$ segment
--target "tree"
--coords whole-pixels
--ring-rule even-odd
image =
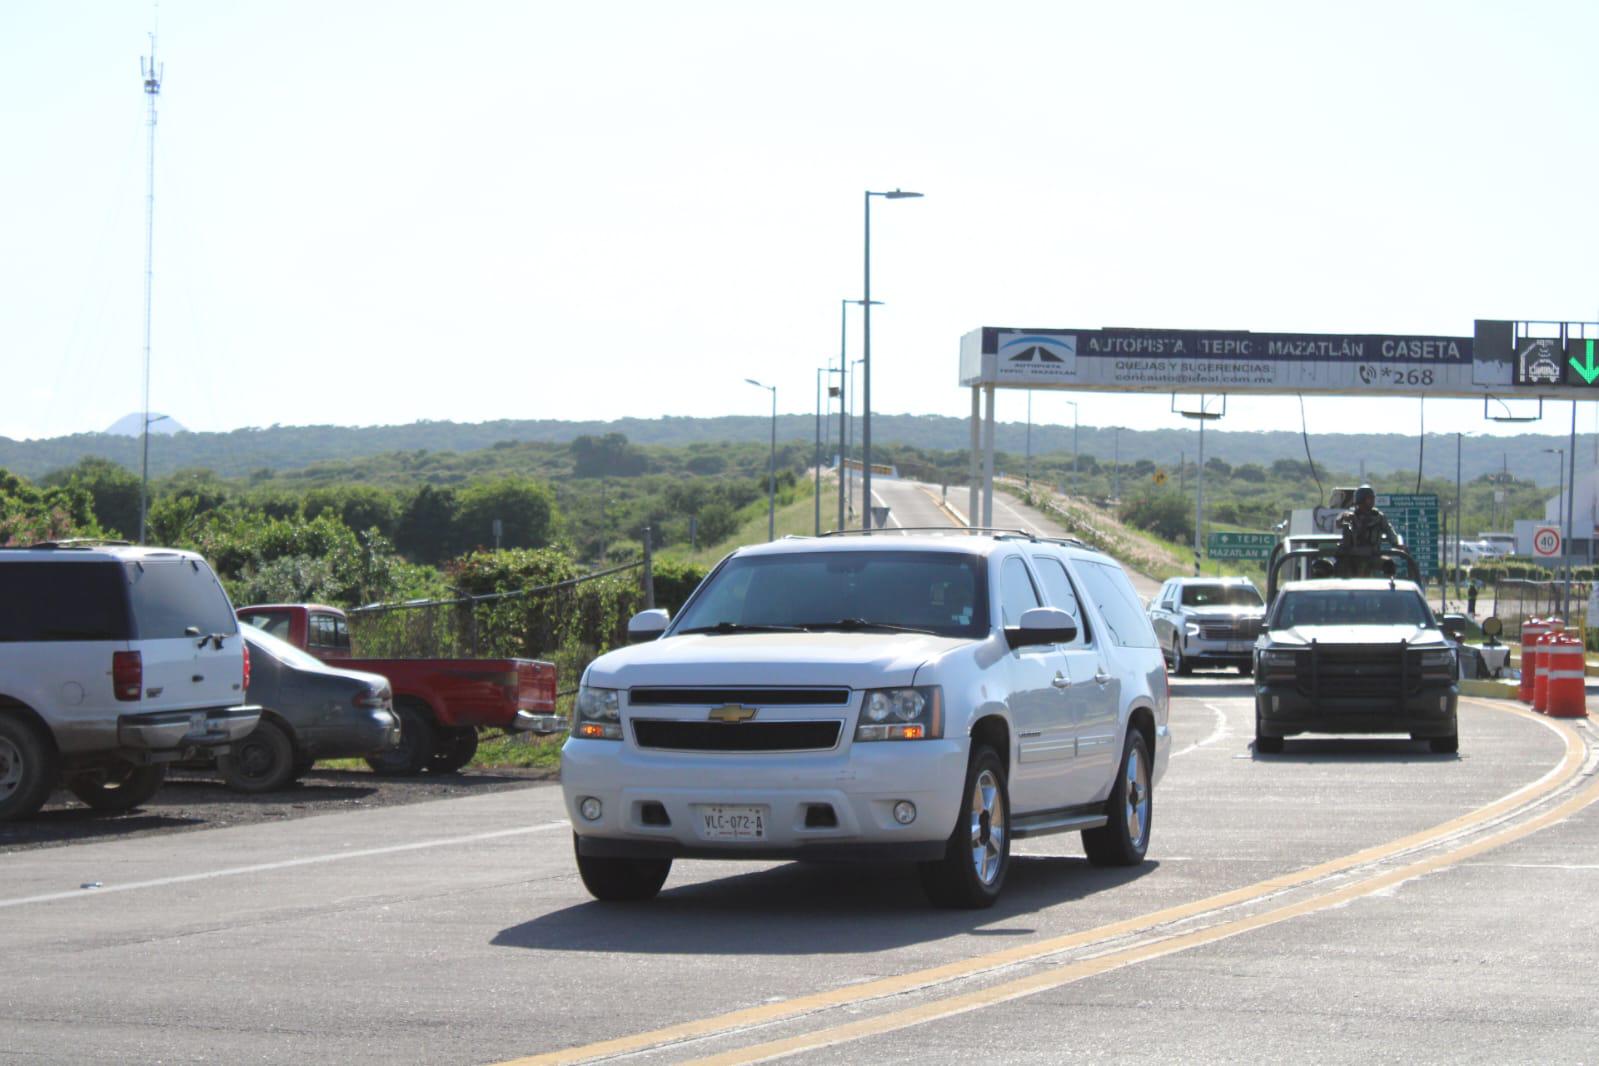
[[[451,488],[423,485],[403,504],[394,533],[399,549],[415,561],[437,564],[453,553],[455,528],[459,505],[455,492]]]
[[[1193,537],[1192,513],[1187,500],[1181,493],[1168,489],[1153,488],[1141,492],[1124,503],[1120,513],[1123,520],[1168,540],[1186,542]]]
[[[357,484],[344,484],[336,486],[316,488],[307,493],[303,505],[303,513],[307,519],[313,519],[325,512],[331,512],[351,530],[364,531],[375,528],[386,537],[394,535],[398,519],[399,508],[394,496],[390,493],[374,486]]]
[[[42,480],[45,485],[78,487],[90,495],[94,514],[100,525],[107,533],[126,539],[136,537],[139,528],[140,480],[136,474],[117,463],[97,456],[89,456],[72,466],[55,471]]]
[[[455,524],[456,543],[469,546],[494,544],[493,524],[496,519],[502,522],[501,548],[544,548],[552,542],[558,529],[558,515],[554,493],[547,485],[522,478],[507,478],[473,485],[461,493]]]
[[[649,457],[636,446],[631,444],[624,434],[612,432],[600,437],[581,435],[572,440],[571,449],[574,460],[574,472],[576,477],[635,476],[648,472]]]

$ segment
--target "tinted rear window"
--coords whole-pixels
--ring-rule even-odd
[[[190,628],[202,635],[216,634],[231,635],[237,632],[237,624],[224,592],[208,566],[185,559],[147,559],[140,563],[124,563],[128,578],[138,640],[170,639],[188,636]]]
[[[131,631],[125,588],[118,563],[77,563],[20,562],[0,564],[0,642],[99,640],[124,641],[130,639]]]
[[[1085,593],[1096,605],[1113,642],[1124,647],[1156,647],[1156,640],[1152,628],[1125,573],[1117,566],[1083,560],[1075,567],[1083,583]]]
[[[1256,589],[1251,585],[1201,585],[1192,584],[1183,586],[1182,600],[1183,606],[1222,606],[1259,607],[1264,605],[1262,598]]]

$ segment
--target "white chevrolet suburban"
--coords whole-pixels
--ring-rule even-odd
[[[169,762],[204,752],[216,753],[254,729],[260,708],[243,705],[249,663],[228,598],[206,562],[195,553],[120,545],[63,543],[0,549],[0,821],[30,816],[42,806],[59,779],[82,801],[99,810],[126,810],[148,800],[161,786]]]
[[[629,625],[633,646],[596,658],[582,677],[561,775],[580,874],[591,894],[606,900],[654,897],[676,857],[902,860],[917,862],[928,897],[943,906],[981,907],[993,904],[1005,881],[1013,838],[1080,830],[1088,859],[1097,864],[1138,864],[1149,846],[1153,790],[1169,759],[1168,695],[1162,654],[1136,594],[1118,563],[1077,543],[1008,534],[796,538],[736,551],[707,576],[672,621],[664,611],[642,611]]]

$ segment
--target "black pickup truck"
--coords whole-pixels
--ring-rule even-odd
[[[1277,587],[1278,564],[1267,577],[1271,603],[1254,651],[1257,754],[1281,753],[1284,738],[1307,732],[1345,734],[1402,734],[1427,741],[1435,753],[1457,752],[1458,653],[1415,582],[1392,577],[1322,578],[1290,582]],[[1400,548],[1394,554],[1415,573],[1414,561]]]

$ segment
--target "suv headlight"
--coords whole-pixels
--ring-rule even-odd
[[[941,687],[936,686],[867,690],[864,694],[860,717],[854,737],[855,741],[914,740],[942,737],[943,720]]]
[[[1185,628],[1185,632],[1188,637],[1198,637],[1201,631],[1200,626],[1196,623],[1191,621],[1186,623]]]
[[[620,722],[620,690],[584,686],[580,686],[574,705],[573,736],[590,739],[621,739],[622,733]]]

